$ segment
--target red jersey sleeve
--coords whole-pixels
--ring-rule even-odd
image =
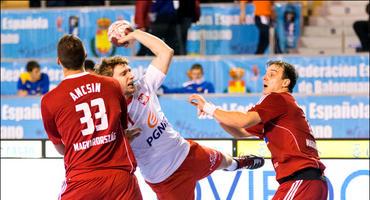
[[[250,111],[254,111],[258,113],[261,119],[263,124],[265,124],[270,121],[271,121],[284,114],[287,112],[287,104],[283,97],[280,94],[276,93],[272,93],[268,95],[263,97],[260,101],[260,102],[255,105]]]
[[[61,136],[58,131],[57,128],[54,118],[52,114],[48,109],[46,105],[43,100],[45,99],[42,99],[41,102],[41,110],[42,118],[45,130],[49,138],[52,142],[54,144],[60,144],[62,143]]]

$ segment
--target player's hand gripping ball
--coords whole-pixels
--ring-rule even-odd
[[[118,20],[120,21],[116,21],[109,26],[108,31],[108,38],[110,42],[116,46],[128,46],[128,42],[125,42],[124,44],[120,44],[119,45],[118,40],[125,36],[131,32],[133,32],[133,29],[131,25],[128,21],[124,20]]]

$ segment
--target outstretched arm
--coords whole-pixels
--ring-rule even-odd
[[[140,30],[135,30],[119,40],[118,39],[118,43],[123,44],[131,40],[136,40],[151,50],[155,56],[156,57],[152,60],[151,64],[157,68],[165,74],[167,74],[168,68],[174,53],[173,49],[172,49],[165,43],[162,40],[155,36]]]
[[[249,112],[245,113],[237,111],[226,111],[219,109],[215,109],[215,111],[213,114],[214,119],[215,118],[220,122],[225,124],[225,125],[237,128],[248,128],[255,125],[262,121],[261,120],[257,112]],[[212,113],[208,113],[211,114],[212,114]]]
[[[220,123],[230,127],[236,128],[240,131],[240,128],[247,128],[255,125],[261,122],[261,118],[257,112],[251,111],[246,113],[235,111],[226,111],[218,108],[214,105],[206,101],[202,96],[197,94],[194,94],[189,97],[189,102],[194,105],[200,110],[214,117]]]
[[[243,128],[237,128],[225,125],[226,124],[220,123],[220,126],[227,132],[235,138],[239,139],[247,137],[249,137],[253,136],[252,134],[248,132]]]

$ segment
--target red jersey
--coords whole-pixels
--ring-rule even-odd
[[[66,177],[69,178],[75,175],[102,169],[121,169],[133,173],[136,167],[136,163],[131,148],[123,135],[123,129],[127,129],[127,106],[118,82],[112,78],[93,75],[86,73],[79,73],[65,78],[59,85],[44,96],[41,101],[41,109],[44,126],[49,139],[55,144],[65,144],[65,150],[64,160],[66,172]]]
[[[272,93],[265,96],[252,108],[248,111],[254,111],[258,113],[262,121],[261,123],[246,129],[250,133],[264,139],[272,155],[272,161],[276,174],[276,179],[278,180],[288,176],[301,169],[310,167],[317,168],[324,172],[325,167],[321,162],[319,158],[315,140],[310,127],[302,110],[297,104],[293,96],[289,93]]]

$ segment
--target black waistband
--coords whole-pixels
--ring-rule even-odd
[[[296,172],[289,176],[282,178],[278,180],[279,184],[281,184],[287,181],[294,180],[323,180],[323,178],[321,170],[316,168],[307,168],[300,170]]]

